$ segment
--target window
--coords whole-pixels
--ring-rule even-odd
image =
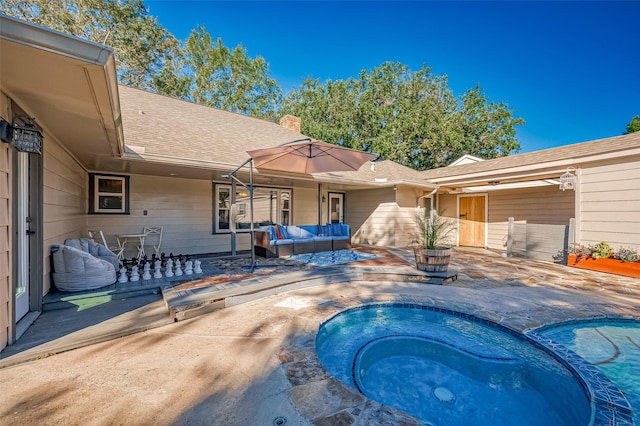
[[[284,189],[258,187],[254,189],[253,205],[254,227],[277,223],[289,226],[292,214],[291,203],[291,189]],[[214,233],[221,233],[230,232],[231,206],[231,185],[214,185]],[[250,230],[250,198],[249,191],[243,187],[237,187],[235,201],[237,207],[236,212],[236,229],[240,232]]]
[[[90,193],[89,200],[89,213],[110,214],[129,214],[129,176],[121,176],[90,174],[90,182],[89,189]]]

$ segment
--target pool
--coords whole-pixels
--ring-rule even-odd
[[[626,397],[633,410],[633,417],[635,424],[640,425],[640,322],[631,320],[617,319],[598,319],[600,320],[574,322],[557,325],[538,330],[538,333],[555,341],[565,346],[602,371],[607,377],[613,381]]]
[[[542,346],[513,331],[465,314],[409,303],[388,303],[363,306],[342,311],[321,324],[316,339],[317,354],[326,370],[336,378],[353,387],[369,398],[405,411],[419,419],[426,425],[459,425],[480,424],[503,425],[587,425],[593,422],[593,409],[587,389],[569,369]]]

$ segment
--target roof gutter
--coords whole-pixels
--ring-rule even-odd
[[[102,109],[95,91],[95,85],[100,81],[94,81],[85,66],[85,74],[101,126],[111,145],[115,155],[120,156],[124,155],[124,139],[120,109],[115,60],[113,49],[103,45],[45,27],[2,14],[0,14],[0,39],[15,43],[23,46],[48,52],[102,68],[104,75],[104,80],[109,96],[108,100],[110,108],[108,113]],[[109,137],[108,126],[104,120],[113,120],[116,135]]]

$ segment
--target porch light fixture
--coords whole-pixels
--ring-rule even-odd
[[[20,117],[16,117],[22,124],[17,126],[15,118],[14,120],[13,129],[13,143],[16,150],[23,152],[42,154],[41,150],[43,138],[41,130],[35,123],[35,119],[27,117],[26,118]]]
[[[3,119],[1,119],[0,122],[0,139],[2,142],[9,143],[12,141],[12,127],[10,123]]]
[[[566,172],[560,176],[559,181],[559,189],[563,191],[568,190],[574,190],[575,192],[576,187],[576,183],[577,177],[571,172],[575,172],[576,169],[572,167],[568,167]]]

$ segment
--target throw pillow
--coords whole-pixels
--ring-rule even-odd
[[[276,227],[278,231],[280,236],[279,239],[289,239],[290,237],[285,226],[280,225],[276,225]]]
[[[276,233],[277,239],[284,239],[281,232],[280,227],[281,226],[276,225],[274,228]]]
[[[333,236],[342,236],[342,225],[339,223],[335,223],[331,225],[332,233]]]

